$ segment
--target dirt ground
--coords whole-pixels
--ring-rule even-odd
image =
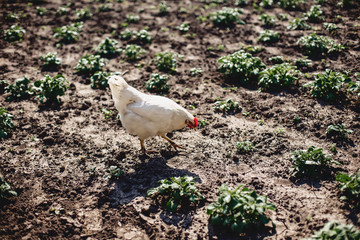
[[[16,199],[0,202],[0,239],[239,239],[239,235],[232,234],[225,230],[214,229],[205,210],[207,205],[216,200],[219,187],[223,184],[233,187],[243,184],[265,196],[278,208],[267,213],[277,226],[275,232],[247,234],[240,239],[300,239],[309,236],[331,219],[360,227],[359,213],[340,201],[338,186],[334,179],[336,172],[352,173],[360,169],[360,115],[359,100],[354,96],[331,103],[313,98],[301,86],[313,78],[300,77],[299,85],[277,92],[257,92],[255,87],[242,87],[226,81],[217,68],[217,58],[240,50],[240,43],[248,45],[261,45],[265,50],[256,54],[267,66],[272,66],[269,57],[280,55],[292,60],[304,56],[295,43],[301,36],[315,31],[319,34],[328,35],[320,23],[310,23],[314,30],[291,31],[286,28],[290,20],[300,16],[316,2],[308,1],[297,12],[275,7],[263,11],[273,15],[288,14],[288,20],[278,21],[271,29],[281,33],[281,41],[269,44],[257,44],[258,33],[265,28],[258,19],[259,13],[253,11],[252,1],[242,8],[243,12],[240,17],[246,24],[227,29],[214,26],[210,20],[202,22],[197,19],[225,6],[235,6],[233,2],[211,6],[205,1],[166,1],[170,7],[169,14],[159,15],[158,1],[113,1],[113,9],[107,12],[98,12],[101,1],[82,1],[50,0],[43,3],[28,4],[22,1],[0,1],[1,36],[13,23],[5,19],[10,12],[19,13],[20,19],[15,21],[26,30],[24,41],[11,44],[0,38],[0,78],[12,82],[25,76],[34,81],[46,74],[62,73],[71,84],[58,109],[45,107],[33,98],[21,101],[5,101],[6,94],[0,95],[1,106],[13,114],[15,127],[10,138],[0,140],[0,173],[20,195]],[[120,40],[119,33],[125,29],[121,26],[129,12],[140,16],[139,23],[130,23],[128,28],[139,30],[147,26],[153,37],[153,43],[142,45],[148,52],[144,59],[134,62],[124,61],[121,55],[110,59],[105,67],[109,72],[128,71],[124,78],[136,88],[147,93],[144,84],[152,73],[158,71],[152,61],[155,54],[164,50],[184,55],[184,60],[178,64],[176,73],[170,75],[170,91],[165,96],[177,101],[201,120],[210,123],[196,132],[187,128],[167,134],[177,143],[187,149],[176,152],[159,136],[146,141],[147,148],[160,153],[142,156],[138,139],[128,134],[117,118],[110,91],[90,88],[89,76],[77,74],[73,68],[82,56],[91,52],[105,36],[117,39],[123,48],[129,42]],[[360,35],[359,4],[350,9],[338,7],[336,1],[330,0],[321,5],[327,22],[335,22],[339,27],[338,32],[330,37],[347,46],[345,51],[335,56],[313,58],[313,67],[299,69],[304,73],[310,74],[321,72],[328,68],[338,71],[360,72]],[[289,181],[290,153],[311,146],[321,147],[328,154],[334,142],[325,136],[327,125],[344,122],[353,132],[346,143],[337,142],[333,159],[343,164],[326,177],[315,181],[304,179]],[[186,175],[195,176],[198,180],[197,186],[206,199],[196,208],[170,213],[146,196],[146,190],[156,186],[159,179]],[[78,42],[56,47],[53,29],[75,21],[75,10],[89,6],[94,16],[86,20]],[[231,114],[214,113],[213,104],[218,99],[232,98],[242,106],[242,112]],[[55,51],[62,60],[61,68],[51,72],[43,70],[40,56]],[[235,145],[237,141],[253,141],[256,150],[251,154],[237,154]],[[125,173],[117,180],[106,178],[111,165],[119,166]],[[71,11],[65,16],[56,16],[55,10],[71,2]],[[185,36],[175,28],[184,22],[190,23],[190,36]],[[200,66],[203,70],[202,76],[190,76],[189,69]],[[44,16],[37,15],[36,6],[44,7],[50,11]],[[115,111],[110,119],[105,119],[102,108]],[[293,116],[300,117],[300,123],[294,125]],[[265,124],[258,125],[261,118]]]

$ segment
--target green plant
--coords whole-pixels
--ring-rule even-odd
[[[263,22],[266,26],[271,26],[275,25],[276,21],[276,17],[275,16],[264,13],[260,15],[259,20]]]
[[[165,1],[161,1],[158,6],[160,14],[165,14],[169,12],[170,8]]]
[[[272,30],[265,30],[260,32],[260,35],[258,39],[258,42],[269,43],[276,42],[280,40],[280,35],[279,33]]]
[[[106,177],[108,178],[115,179],[119,177],[124,174],[123,170],[120,168],[116,166],[110,166],[109,170],[108,168],[109,173]]]
[[[353,204],[355,207],[360,208],[360,172],[359,170],[356,174],[352,174],[348,175],[343,173],[338,173],[336,177],[336,181],[340,182],[340,183],[339,187],[343,194],[340,199],[344,201],[347,201]]]
[[[324,16],[322,16],[323,12],[320,5],[314,5],[312,6],[311,6],[310,10],[304,14],[305,19],[309,21],[310,22],[319,22],[324,20]]]
[[[62,28],[55,28],[54,31],[56,33],[52,36],[55,38],[60,38],[59,42],[69,43],[78,41],[79,37],[79,33],[81,32],[83,27],[83,23],[81,22],[78,22],[65,26],[60,27]]]
[[[324,73],[319,73],[315,75],[315,80],[304,85],[305,88],[310,88],[311,90],[311,95],[317,98],[325,98],[326,100],[333,101],[338,96],[341,89],[345,83],[350,82],[350,80],[346,74],[338,73],[340,72],[335,72],[330,69],[326,69]]]
[[[295,61],[295,65],[299,68],[304,67],[308,67],[312,66],[312,60],[308,59],[307,58],[307,57],[303,58],[297,59]]]
[[[285,62],[284,59],[284,57],[282,56],[272,56],[274,57],[270,57],[269,60],[270,61],[274,64],[280,64]]]
[[[25,33],[26,33],[25,29],[24,29],[17,25],[12,25],[10,28],[4,31],[4,40],[8,41],[9,42],[22,41]]]
[[[10,197],[15,197],[19,194],[13,190],[12,190],[10,185],[0,176],[0,200],[3,199],[12,198]]]
[[[79,21],[87,19],[92,17],[92,14],[90,8],[84,8],[82,9],[76,9],[75,11],[76,19]]]
[[[249,141],[245,141],[241,142],[237,142],[236,145],[237,152],[242,154],[252,152],[254,148],[254,147],[253,143]]]
[[[4,93],[5,89],[9,84],[10,83],[6,80],[2,80],[1,78],[0,83],[0,94]]]
[[[79,73],[90,74],[99,71],[101,71],[105,64],[106,59],[103,58],[99,55],[93,55],[87,54],[81,58],[80,59],[78,62],[78,64],[73,68]]]
[[[98,9],[99,12],[107,12],[112,10],[114,6],[113,5],[112,3],[108,3],[104,4],[101,4],[99,8]]]
[[[132,13],[128,14],[126,16],[126,22],[129,23],[138,23],[140,19],[140,16],[132,14]]]
[[[131,44],[126,46],[124,51],[123,52],[125,56],[128,60],[133,61],[140,59],[146,54],[146,50],[141,47],[142,46],[136,45]]]
[[[336,24],[332,23],[325,23],[327,22],[323,23],[324,29],[326,30],[331,34],[337,33],[336,32],[338,28],[338,26]]]
[[[145,85],[147,90],[151,92],[168,92],[170,88],[168,84],[166,83],[169,81],[169,77],[166,75],[161,75],[158,73],[152,73],[149,80],[147,81]]]
[[[339,139],[343,140],[348,138],[348,134],[350,134],[354,131],[347,129],[345,124],[336,124],[334,125],[329,125],[326,130],[326,133],[327,137],[332,138]]]
[[[296,76],[300,74],[300,73],[296,68],[296,67],[288,63],[281,63],[283,64],[278,64],[271,66],[272,67],[266,69],[260,73],[260,77],[258,82],[259,88],[260,91],[271,90],[276,90],[281,87],[290,86],[294,84],[294,82],[298,82],[298,77]]]
[[[45,14],[49,11],[45,8],[41,7],[37,6],[39,7],[36,7],[37,14],[40,16],[42,16],[47,15]]]
[[[9,13],[6,17],[5,19],[8,21],[13,22],[18,20],[19,18],[19,16],[15,13]]]
[[[274,229],[275,225],[270,218],[265,215],[265,210],[275,210],[276,208],[274,204],[267,202],[267,197],[259,195],[254,191],[250,191],[248,188],[241,185],[233,190],[224,184],[220,187],[218,201],[210,204],[206,209],[208,215],[210,215],[210,219],[213,224],[217,226],[228,228],[235,232],[241,233],[252,230],[259,230],[264,229],[269,222],[271,222]]]
[[[168,180],[169,179],[164,179],[159,181],[160,186],[152,188],[147,191],[147,197],[157,198],[159,195],[163,196],[163,199],[166,203],[166,209],[171,212],[175,212],[179,205],[184,206],[190,205],[188,203],[196,204],[203,199],[203,197],[195,185],[195,178],[188,176],[181,177],[172,177]]]
[[[261,61],[259,57],[254,57],[249,53],[245,52],[243,49],[232,54],[222,57],[217,60],[220,65],[218,69],[221,73],[234,79],[239,79],[240,83],[248,83],[250,80],[257,79],[260,73],[266,66]]]
[[[265,8],[269,8],[273,6],[274,5],[274,1],[272,0],[262,0],[259,5],[261,7]]]
[[[47,54],[40,57],[43,63],[43,67],[46,68],[56,67],[60,65],[61,63],[61,59],[57,57],[57,52],[48,52]]]
[[[252,53],[250,54],[255,54],[263,51],[264,49],[260,46],[256,46],[248,45],[240,44],[241,48],[247,52]]]
[[[300,18],[296,17],[297,18],[293,18],[295,19],[289,22],[290,23],[287,27],[287,29],[292,30],[304,30],[311,29],[310,25],[307,24],[304,18]]]
[[[244,6],[248,4],[248,0],[235,0],[234,4],[237,6]]]
[[[113,116],[114,112],[112,110],[108,110],[103,108],[101,108],[101,112],[105,115],[105,119],[109,119]]]
[[[38,98],[39,99],[41,103],[60,103],[61,101],[58,96],[63,96],[68,87],[68,83],[63,75],[59,74],[53,77],[49,75],[45,75],[43,79],[34,82],[34,87],[36,88],[37,94],[36,98]]]
[[[180,25],[176,28],[180,31],[180,32],[185,33],[189,31],[190,27],[189,23],[184,23]]]
[[[70,10],[69,8],[65,6],[62,6],[58,8],[56,12],[56,15],[62,16],[68,14]]]
[[[240,24],[244,25],[245,23],[239,17],[242,12],[240,9],[231,8],[227,7],[223,7],[222,9],[210,14],[210,18],[213,22],[214,24],[224,26],[232,26],[237,23]]]
[[[97,47],[95,49],[96,53],[102,56],[111,56],[115,55],[120,52],[121,52],[121,48],[118,46],[118,42],[114,39],[111,39],[107,37],[105,39],[101,41]]]
[[[209,122],[203,119],[199,121],[198,127],[201,128],[202,128],[209,124]]]
[[[134,31],[133,34],[133,38],[137,41],[141,43],[151,43],[152,41],[152,37],[150,33],[145,29],[143,29],[139,31]]]
[[[360,97],[360,73],[356,73],[355,76],[358,77],[358,81],[354,81],[354,82],[352,81],[348,83],[347,88],[349,89],[348,92],[353,92],[357,93],[358,97]]]
[[[305,0],[280,0],[278,3],[279,6],[286,9],[291,10],[295,10],[299,9],[301,4],[305,3]]]
[[[239,104],[238,102],[234,102],[232,99],[228,99],[224,101],[222,101],[220,100],[215,102],[213,108],[215,112],[229,113],[230,112],[241,112],[242,108]]]
[[[322,148],[315,148],[313,145],[306,150],[299,150],[292,152],[290,159],[292,165],[290,169],[290,173],[292,177],[301,177],[305,176],[307,177],[314,178],[322,174],[325,170],[329,168],[330,164],[334,164],[341,165],[336,161],[332,160],[331,155],[324,155]]]
[[[8,137],[10,129],[14,127],[14,125],[12,121],[13,115],[9,114],[5,109],[6,108],[1,107],[0,110],[0,138],[4,138]],[[1,196],[1,191],[0,194]]]
[[[336,44],[335,41],[325,36],[320,36],[315,34],[317,33],[312,33],[312,34],[301,37],[297,42],[298,45],[304,50],[306,54],[311,55],[317,55],[328,54],[334,52],[339,52],[345,49],[341,44]]]
[[[91,87],[95,89],[97,88],[100,89],[105,89],[108,85],[108,78],[109,78],[111,74],[107,72],[101,71],[96,71],[91,77]]]
[[[170,52],[161,52],[163,53],[159,53],[155,54],[155,56],[153,60],[154,63],[155,61],[156,66],[158,69],[158,70],[166,72],[172,72],[176,71],[177,61],[176,56],[178,55]]]
[[[8,85],[10,86],[5,87],[5,92],[10,94],[7,98],[9,101],[17,99],[26,99],[30,98],[33,94],[30,84],[30,80],[26,77],[22,78],[24,79],[17,79],[15,82],[15,83]]]
[[[126,29],[119,34],[121,35],[119,35],[122,40],[128,40],[132,38],[133,34],[133,32],[131,30],[127,29]]]
[[[356,240],[360,239],[360,231],[359,231],[352,225],[345,225],[341,224],[336,221],[332,221],[327,223],[326,223],[323,228],[313,234],[311,238],[303,239],[306,240]]]
[[[191,68],[190,71],[191,76],[202,75],[203,71],[203,69],[201,68]]]

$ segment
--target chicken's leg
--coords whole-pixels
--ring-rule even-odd
[[[141,146],[141,151],[144,152],[142,153],[146,155],[148,153],[158,153],[155,151],[148,151],[145,149],[144,140],[140,139],[139,138]]]
[[[168,141],[168,142],[171,144],[172,148],[173,146],[176,151],[178,149],[176,148],[185,149],[184,147],[178,145],[173,141],[165,135],[161,135],[161,137]]]

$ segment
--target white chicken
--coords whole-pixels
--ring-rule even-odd
[[[145,139],[158,135],[167,140],[175,149],[182,148],[166,136],[166,133],[171,131],[180,129],[186,126],[195,129],[198,125],[198,120],[185,109],[170,99],[160,96],[145,94],[128,85],[126,81],[121,76],[115,75],[108,80],[115,106],[119,113],[121,122],[124,127],[130,134],[138,136],[143,153],[148,153],[152,151],[146,151],[144,143]]]

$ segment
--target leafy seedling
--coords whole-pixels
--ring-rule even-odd
[[[222,101],[220,100],[215,102],[213,108],[215,112],[229,113],[233,112],[231,113],[241,112],[242,108],[239,104],[238,102],[234,102],[232,99],[228,99],[224,101]]]
[[[223,228],[224,227],[234,232],[241,233],[266,229],[266,224],[272,223],[272,228],[275,228],[275,225],[270,218],[265,215],[265,210],[275,210],[276,208],[274,204],[267,202],[267,197],[259,195],[254,191],[249,190],[248,188],[241,185],[233,190],[224,184],[220,187],[218,201],[210,204],[206,209],[207,213],[210,217],[211,222],[216,226]]]
[[[181,33],[185,33],[189,31],[190,27],[189,23],[184,23],[177,27],[177,28]]]
[[[52,103],[59,104],[61,101],[59,97],[65,95],[65,93],[68,87],[68,83],[63,75],[59,74],[53,77],[49,75],[45,75],[43,79],[34,82],[34,86],[36,90],[37,94],[36,98],[39,99],[41,103],[45,103],[50,104]]]
[[[203,69],[201,68],[191,68],[190,70],[190,74],[191,76],[202,75],[203,71]]]
[[[175,72],[176,70],[177,65],[177,61],[176,57],[178,57],[178,54],[176,54],[169,52],[161,52],[163,53],[159,53],[155,54],[155,56],[153,60],[158,70],[166,72]]]
[[[226,7],[223,7],[222,9],[210,14],[209,16],[215,25],[221,26],[225,26],[230,27],[235,25],[236,23],[244,25],[246,23],[240,19],[240,14],[243,12],[239,9]]]
[[[138,60],[142,58],[143,58],[146,53],[146,50],[141,47],[142,46],[137,45],[129,44],[131,45],[127,45],[124,50],[123,53],[125,56],[127,60],[132,61]]]
[[[111,74],[107,72],[101,71],[97,71],[92,75],[90,79],[91,79],[91,87],[94,89],[105,89],[108,85],[108,80]]]
[[[336,177],[336,181],[340,183],[339,187],[342,192],[342,197],[341,195],[340,199],[348,202],[357,208],[360,208],[360,171],[355,174],[351,174],[349,175],[342,173],[338,173]]]
[[[329,169],[331,164],[341,165],[336,161],[332,160],[332,156],[324,154],[322,148],[315,148],[313,145],[306,150],[299,150],[292,152],[290,159],[292,165],[290,169],[290,173],[292,177],[304,177],[315,178],[319,176]]]
[[[279,6],[288,10],[299,10],[301,5],[301,4],[305,3],[305,0],[279,0],[278,4]]]
[[[345,124],[335,124],[333,125],[329,125],[327,128],[325,134],[326,132],[327,137],[335,139],[344,140],[345,140],[348,138],[348,134],[354,133],[352,132],[354,131],[347,129]]]
[[[341,224],[336,221],[333,221],[326,223],[323,228],[316,232],[310,237],[312,238],[303,239],[306,240],[356,240],[360,239],[360,231],[356,229],[353,225],[345,225]]]
[[[111,110],[109,110],[102,108],[101,111],[104,115],[105,117],[105,119],[110,119],[113,115],[113,111]],[[112,167],[114,167],[113,165]]]
[[[269,43],[271,43],[276,42],[280,40],[280,35],[279,33],[272,30],[265,30],[260,32],[260,35],[258,39],[258,42]]]
[[[77,22],[78,21],[80,21],[88,19],[92,17],[92,13],[90,9],[91,8],[82,8],[84,9],[79,9],[75,10],[75,14]]]
[[[168,92],[170,88],[170,86],[166,83],[169,81],[169,77],[166,75],[161,75],[158,73],[152,73],[149,80],[147,81],[145,85],[147,90],[151,92],[157,92],[159,93],[164,92]]]
[[[345,49],[341,44],[336,44],[335,41],[325,36],[320,36],[315,33],[312,33],[312,34],[301,37],[297,42],[297,43],[300,47],[300,48],[304,50],[306,54],[311,55],[320,55],[329,54],[335,52],[339,52]]]
[[[81,58],[80,59],[78,63],[74,68],[78,73],[87,74],[91,74],[102,70],[105,65],[106,59],[103,58],[99,55],[93,55],[87,54]]]
[[[78,22],[65,26],[60,27],[62,28],[55,28],[54,31],[55,32],[53,36],[55,38],[59,38],[59,42],[67,43],[71,43],[76,42],[79,40],[79,34],[82,30],[83,26],[83,22]]]
[[[116,39],[111,39],[107,37],[105,39],[101,41],[97,47],[95,49],[96,53],[104,57],[114,56],[122,51],[120,47],[118,45],[118,41],[114,40]]]
[[[57,57],[57,52],[50,52],[46,54],[40,57],[40,58],[43,63],[43,68],[51,68],[60,66],[61,62],[61,59]]]
[[[9,198],[18,196],[17,192],[16,192],[10,188],[12,187],[1,177],[0,178],[0,199],[7,199]]]
[[[242,142],[237,142],[236,145],[237,152],[241,154],[244,154],[252,152],[254,150],[254,146],[252,142],[248,141],[244,141]]]
[[[197,205],[203,198],[203,197],[195,185],[195,178],[188,176],[181,177],[172,177],[168,180],[169,179],[164,179],[159,181],[160,186],[150,189],[146,192],[148,197],[157,198],[160,196],[162,196],[163,201],[166,202],[166,209],[171,212],[175,212],[178,208],[179,205],[183,206],[188,206],[191,204]]]
[[[304,14],[304,17],[307,21],[316,23],[324,20],[324,16],[322,16],[323,12],[320,5],[315,5],[311,6],[310,10]]]
[[[16,100],[21,100],[30,98],[33,94],[33,92],[31,86],[28,84],[30,84],[30,80],[26,77],[22,78],[24,79],[17,79],[15,82],[15,83],[8,85],[10,86],[5,87],[5,93],[10,93],[10,95],[5,98],[9,101]]]
[[[9,132],[14,126],[13,122],[12,121],[13,115],[9,114],[5,109],[6,108],[1,107],[0,110],[0,138],[5,138],[9,136]]]
[[[24,29],[17,25],[12,25],[10,28],[5,30],[4,33],[4,40],[9,42],[22,41],[25,33],[26,33],[25,29]]]
[[[289,22],[290,23],[287,27],[287,29],[292,30],[304,30],[311,29],[311,26],[307,24],[305,19],[303,18],[296,18],[298,17],[294,18],[295,19]]]
[[[277,90],[282,87],[291,86],[296,82],[298,82],[298,77],[297,77],[300,73],[296,68],[296,67],[288,63],[284,63],[280,64],[277,64],[270,67],[261,72],[260,77],[258,83],[259,87],[259,91],[276,90]]]

